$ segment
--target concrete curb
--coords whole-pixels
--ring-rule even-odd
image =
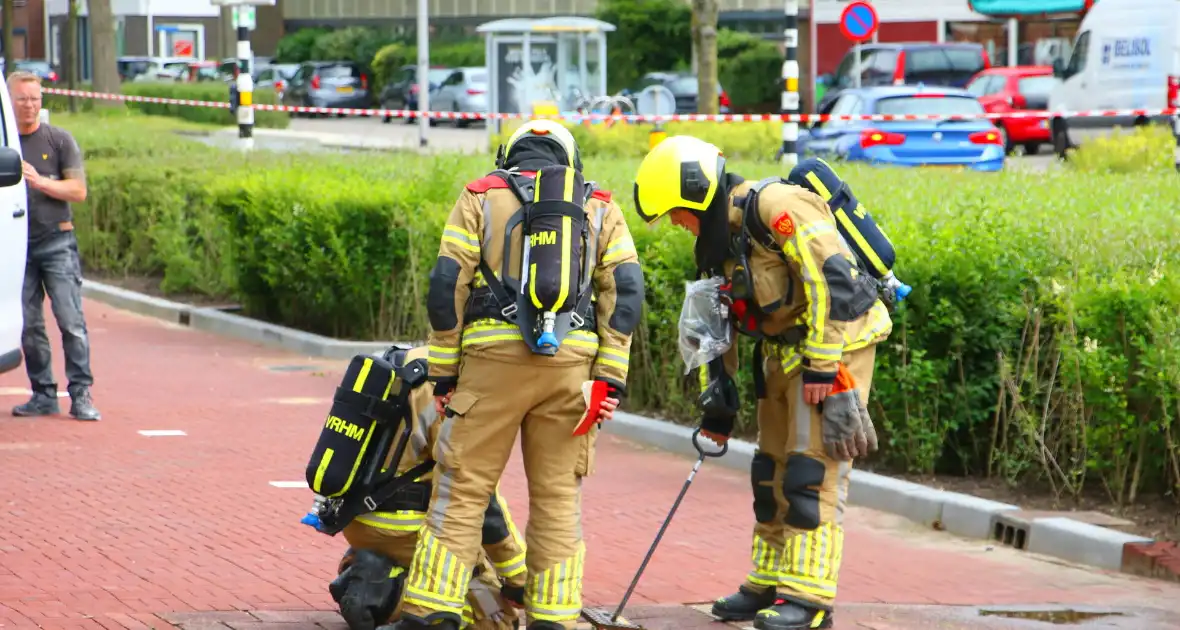
[[[1132,535],[1054,514],[1025,513],[1019,506],[990,501],[969,495],[945,491],[865,471],[853,470],[848,501],[852,504],[898,515],[930,527],[968,538],[987,539],[993,543],[1109,570],[1141,572],[1128,566],[1135,564],[1127,550],[1153,544],[1153,539]],[[316,357],[348,359],[357,354],[381,353],[393,342],[342,341],[258,321],[209,308],[193,307],[84,279],[83,295],[111,306],[198,329]],[[618,411],[614,420],[602,426],[605,433],[694,458],[697,453],[691,441],[692,427]],[[741,472],[748,471],[756,445],[740,440],[731,440],[727,455],[710,461]]]

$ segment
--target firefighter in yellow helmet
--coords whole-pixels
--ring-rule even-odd
[[[350,630],[370,630],[397,617],[405,582],[405,575],[413,560],[418,537],[429,511],[431,472],[426,472],[373,511],[358,515],[341,532],[350,545],[338,566],[338,576],[328,587]],[[517,600],[521,599],[526,578],[524,541],[518,532],[502,496],[494,489],[483,516],[479,561],[467,591],[462,613],[463,627],[475,630],[515,630],[518,626]],[[412,429],[405,454],[397,465],[397,474],[406,474],[421,462],[429,460],[442,423],[434,405],[432,387],[423,384],[409,393],[409,415]],[[396,366],[427,358],[427,347],[421,346],[407,349],[397,348],[386,354]],[[392,448],[384,464],[388,468],[394,455]]]
[[[598,422],[609,418],[626,389],[631,337],[643,310],[643,276],[623,214],[608,193],[583,180],[579,150],[570,132],[557,122],[534,119],[516,131],[501,150],[496,172],[466,185],[446,222],[429,288],[429,374],[439,411],[446,414],[437,446],[432,505],[406,585],[405,606],[398,630],[457,627],[472,566],[477,562],[483,508],[502,473],[519,432],[531,511],[526,532],[528,581],[524,596],[528,630],[574,628],[582,607],[581,584],[586,551],[581,528],[581,482],[593,469]]]
[[[821,194],[775,177],[753,184],[726,170],[726,160],[717,147],[690,136],[676,136],[659,143],[642,161],[635,179],[635,201],[638,214],[650,224],[666,216],[696,237],[694,252],[698,269],[704,277],[723,276],[722,293],[735,330],[757,339],[753,366],[757,403],[758,443],[751,469],[755,523],[752,550],[753,568],[737,593],[716,600],[711,613],[725,620],[754,620],[754,628],[769,630],[830,627],[843,546],[843,515],[853,458],[876,450],[876,436],[866,409],[874,366],[875,345],[886,338],[892,327],[888,311],[871,276],[862,269],[842,236],[837,214]],[[702,365],[702,434],[721,444],[730,436],[739,404],[734,378],[738,363],[735,342],[724,355]],[[792,173],[792,179],[821,171],[830,182],[838,182],[828,165],[812,159]]]

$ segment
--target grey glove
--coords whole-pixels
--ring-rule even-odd
[[[828,456],[843,461],[866,455],[877,449],[878,445],[875,429],[866,407],[861,400],[857,390],[853,388],[843,392],[828,395],[821,403],[823,443]]]

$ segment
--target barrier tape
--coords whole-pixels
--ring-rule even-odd
[[[893,115],[877,114],[855,115],[805,114],[679,114],[657,115],[629,114],[562,114],[538,115],[519,113],[497,113],[455,112],[373,109],[310,107],[263,104],[253,104],[254,110],[353,116],[416,118],[424,115],[428,118],[446,120],[527,120],[545,118],[580,122],[586,120],[640,122],[796,122],[805,123],[839,121],[888,121],[1033,119],[1087,117],[1114,117],[1145,118],[1180,115],[1180,108],[1086,110],[1051,113],[1047,111],[1023,111],[1003,113],[961,114],[913,114]],[[110,100],[167,104],[228,109],[230,103],[104,93],[46,87],[42,90],[48,94]]]

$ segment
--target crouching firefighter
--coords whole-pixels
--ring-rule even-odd
[[[774,177],[753,184],[726,170],[726,161],[717,147],[692,137],[677,136],[658,144],[641,163],[635,182],[636,208],[648,224],[666,215],[696,236],[694,253],[699,272],[707,279],[720,278],[717,300],[736,331],[756,339],[753,361],[759,439],[751,470],[755,522],[752,549],[753,568],[737,593],[716,600],[711,613],[724,620],[754,620],[754,628],[773,630],[831,627],[843,546],[843,516],[853,458],[877,450],[875,431],[866,409],[874,366],[875,346],[888,337],[893,325],[882,297],[887,286],[866,269],[856,253],[869,252],[887,268],[892,265],[893,249],[829,166],[813,159],[800,162],[791,176],[832,192],[830,197],[846,205],[833,208],[817,193]],[[730,436],[739,405],[734,379],[738,363],[735,343],[701,367],[702,434],[721,444]]]
[[[531,510],[526,534],[528,582],[524,598],[529,630],[573,628],[580,614],[585,547],[581,524],[581,480],[593,472],[598,421],[609,419],[626,387],[631,336],[640,318],[643,300],[643,277],[623,215],[607,193],[584,180],[578,149],[570,132],[555,121],[528,121],[509,138],[491,175],[465,185],[447,220],[429,287],[430,346],[429,371],[439,409],[446,411],[435,455],[438,464],[433,481],[433,503],[418,545],[429,552],[416,555],[407,582],[401,629],[457,628],[470,568],[478,561],[479,525],[486,498],[501,476],[519,432]],[[583,386],[609,390],[604,402],[589,405]]]
[[[351,630],[370,630],[397,619],[406,586],[406,574],[417,553],[430,553],[415,545],[430,508],[430,482],[435,462],[430,458],[441,427],[427,379],[427,347],[406,348],[394,346],[381,357],[355,356],[343,379],[307,470],[308,485],[317,493],[316,506],[302,521],[331,536],[341,532],[349,544],[329,590]],[[461,627],[482,630],[517,629],[526,576],[523,543],[502,496],[494,488],[484,506],[480,549],[463,602]]]

